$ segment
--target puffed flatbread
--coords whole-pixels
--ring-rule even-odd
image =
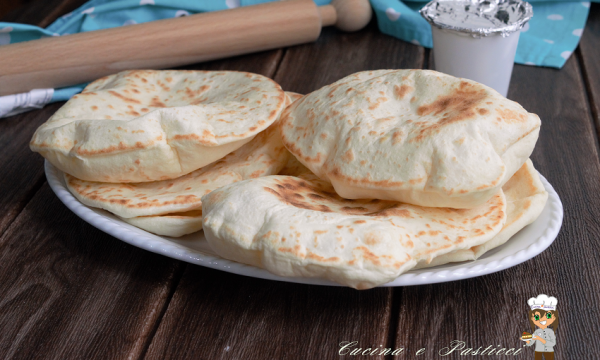
[[[530,159],[525,163],[502,188],[506,198],[507,204],[507,219],[501,231],[490,240],[482,244],[469,249],[465,249],[456,251],[433,258],[431,261],[425,260],[418,264],[415,268],[425,268],[444,264],[452,262],[458,262],[471,260],[475,260],[488,251],[493,249],[505,243],[514,235],[526,226],[530,224],[538,218],[544,208],[547,201],[548,195]]]
[[[201,210],[201,197],[218,188],[241,180],[276,174],[283,168],[291,156],[281,142],[277,123],[255,137],[252,141],[217,162],[176,179],[138,183],[106,183],[85,181],[65,173],[65,181],[70,192],[85,205],[105,209],[134,225],[160,235],[179,236],[201,229],[201,212],[183,214],[179,213]],[[175,231],[177,222],[183,222],[182,229]]]
[[[484,204],[472,209],[429,208],[381,200],[347,200],[338,196],[330,184],[310,174],[302,173],[299,177],[278,175],[243,181],[220,188],[202,198],[203,226],[205,236],[212,249],[220,256],[230,260],[259,267],[281,276],[320,277],[359,289],[367,289],[390,281],[412,268],[422,259],[433,258],[455,250],[471,248],[489,241],[502,229],[506,219],[506,207],[505,198],[501,190]],[[289,166],[284,171],[291,171]]]
[[[503,97],[491,88],[475,82],[428,70],[381,70],[356,73],[307,95],[287,108],[282,116],[282,135],[285,146],[306,166],[319,177],[332,183],[337,193],[344,198],[393,200],[429,207],[471,208],[482,204],[495,195],[528,158],[538,138],[540,123],[538,115],[529,113],[518,104]]]
[[[48,121],[37,129],[30,144],[32,150],[40,153],[57,168],[82,180],[109,182],[144,182],[177,178],[209,164],[244,145],[279,118],[287,99],[281,87],[271,79],[257,74],[230,71],[136,70],[123,72],[94,81],[57,111]]]
[[[283,146],[278,136],[278,131],[274,129],[268,129],[263,134],[258,136],[251,142],[228,156],[218,168],[220,176],[209,176],[216,170],[209,165],[209,169],[196,171],[203,174],[191,181],[195,174],[190,174],[174,181],[185,181],[185,186],[179,188],[186,189],[197,186],[199,191],[206,191],[231,182],[237,179],[249,178],[260,174],[256,172],[263,166],[266,170],[259,175],[274,175],[291,156],[285,151],[281,152]],[[181,212],[176,211],[164,214],[152,214],[156,211],[161,211],[159,207],[153,208],[144,208],[146,215],[131,217],[124,217],[117,215],[124,221],[137,227],[155,234],[174,237],[178,237],[202,230],[202,212],[199,203],[194,203],[195,209]],[[91,198],[96,196],[101,187],[105,189],[107,185],[83,181],[76,179],[71,179],[73,190],[70,191],[77,193],[76,187],[85,191],[79,190],[78,194],[81,200],[89,204],[96,204]],[[127,194],[135,196],[140,194],[132,194],[123,188],[129,189],[132,184],[125,185],[111,184],[121,196],[111,198],[116,203],[127,199]],[[296,93],[286,92],[288,105],[303,96]],[[164,202],[173,201],[177,194],[175,189],[168,198],[161,200]],[[261,153],[273,159],[275,164],[271,164],[262,157]],[[114,208],[118,213],[123,215],[128,213],[123,209]],[[151,188],[150,183],[145,183],[143,188]],[[244,169],[236,176],[231,176],[240,169]],[[72,177],[67,177],[67,184]],[[108,192],[106,196],[115,195]],[[233,173],[227,173],[228,168]],[[163,183],[156,188],[164,186]],[[254,164],[250,163],[256,160]]]

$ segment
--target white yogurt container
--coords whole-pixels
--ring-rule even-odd
[[[436,70],[458,77],[470,79],[492,87],[505,97],[507,94],[513,67],[516,50],[521,29],[533,15],[530,3],[518,0],[499,1],[441,0],[433,0],[420,10],[421,15],[432,25],[434,63]]]

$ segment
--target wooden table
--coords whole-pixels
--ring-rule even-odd
[[[63,104],[52,104],[43,109],[0,120],[0,358],[111,359],[334,359],[340,357],[340,342],[357,341],[356,348],[406,348],[400,356],[365,356],[361,358],[411,359],[464,358],[455,352],[443,358],[438,353],[453,340],[462,340],[470,347],[521,347],[520,333],[529,329],[526,300],[543,293],[557,297],[560,316],[555,359],[600,359],[600,240],[600,168],[598,133],[600,122],[600,5],[594,3],[580,46],[561,70],[515,65],[509,97],[540,116],[544,125],[532,158],[536,167],[553,185],[563,201],[565,216],[560,235],[549,249],[528,262],[494,274],[451,283],[361,291],[345,288],[302,285],[255,279],[188,264],[133,247],[95,229],[70,212],[51,191],[44,176],[42,157],[29,151],[28,143],[35,129]],[[306,93],[360,70],[394,68],[429,68],[431,51],[379,33],[374,22],[367,29],[351,35],[327,28],[316,43],[186,67],[190,69],[219,69],[252,71],[274,78],[285,90]],[[83,3],[78,0],[38,0],[5,16],[2,20],[45,25]],[[533,359],[533,350],[527,347],[517,356]],[[415,353],[424,348],[422,356]]]

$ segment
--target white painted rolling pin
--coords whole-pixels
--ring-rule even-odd
[[[0,47],[0,96],[25,92],[38,88],[57,88],[89,81],[127,69],[155,68],[167,68],[315,41],[318,37],[323,26],[335,25],[343,31],[355,31],[361,29],[371,20],[371,10],[368,0],[334,0],[331,5],[317,7],[312,0],[287,0],[215,12],[202,13],[185,17],[161,20],[140,24],[18,43]]]

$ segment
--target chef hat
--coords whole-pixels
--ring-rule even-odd
[[[554,297],[549,297],[545,294],[541,294],[536,298],[531,298],[528,300],[528,304],[532,310],[538,309],[547,310],[556,310],[558,300]]]

